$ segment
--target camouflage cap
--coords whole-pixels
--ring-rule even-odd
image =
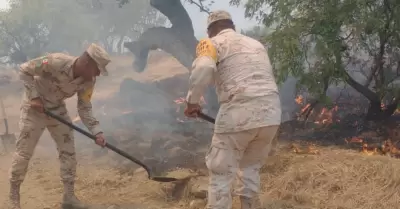
[[[222,10],[219,10],[215,11],[211,12],[211,13],[208,17],[207,23],[207,27],[208,27],[213,23],[220,20],[232,20],[232,18],[230,14],[226,11]]]
[[[106,76],[108,75],[108,70],[107,72],[106,65],[111,61],[109,56],[108,54],[103,48],[96,44],[92,43],[87,49],[86,51],[89,55],[97,64],[101,75]]]

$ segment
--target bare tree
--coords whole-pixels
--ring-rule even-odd
[[[146,68],[148,55],[150,50],[160,49],[170,54],[174,57],[184,66],[189,70],[190,70],[195,57],[195,49],[198,41],[195,37],[192,22],[185,8],[180,0],[150,0],[150,5],[159,11],[168,18],[172,25],[171,27],[152,27],[143,32],[137,40],[131,42],[127,42],[124,44],[133,54],[135,56],[134,67],[138,72],[142,72]],[[210,87],[206,94],[206,98],[208,109],[215,114],[219,107],[215,91]],[[208,8],[203,4],[204,0],[200,0],[196,2],[192,0],[187,1],[199,7],[200,11],[209,13]],[[122,5],[128,3],[128,0],[117,0]],[[211,0],[210,4],[213,3]]]
[[[194,31],[191,20],[187,12],[183,6],[180,0],[150,0],[150,5],[166,16],[170,21],[172,25],[171,27],[154,27],[144,31],[138,39],[132,42],[126,42],[125,47],[129,49],[135,56],[135,69],[140,72],[144,70],[146,66],[148,54],[151,49],[160,49],[171,54],[173,56],[184,66],[189,69],[194,59],[195,48],[198,42],[194,35]]]

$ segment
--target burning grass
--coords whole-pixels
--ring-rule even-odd
[[[320,150],[320,155],[299,155],[288,152],[281,152],[272,158],[265,167],[262,179],[265,191],[261,197],[267,209],[278,208],[287,209],[292,208],[339,209],[365,209],[388,208],[399,208],[400,194],[398,191],[400,187],[400,161],[392,158],[381,156],[368,156],[358,152],[341,150],[332,148],[325,148]]]

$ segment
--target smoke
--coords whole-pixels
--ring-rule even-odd
[[[288,77],[288,79],[279,86],[279,91],[281,103],[282,113],[282,122],[287,122],[285,121],[293,120],[295,116],[294,113],[297,111],[298,107],[296,103],[295,104],[296,90],[296,85],[297,81],[298,80],[293,77]]]
[[[137,40],[147,28],[166,25],[166,18],[151,7],[148,0],[133,1],[119,9],[117,1],[54,1],[42,0],[36,4],[30,4],[26,1],[15,1],[6,14],[8,18],[1,21],[9,28],[0,28],[9,31],[0,34],[0,38],[8,43],[1,46],[0,52],[7,57],[6,64],[19,64],[27,60],[54,52],[61,52],[73,55],[79,55],[89,43],[94,42],[103,46],[112,56],[110,71],[111,76],[106,78],[100,78],[96,84],[95,93],[92,101],[94,114],[100,123],[108,142],[125,151],[135,157],[146,162],[155,167],[161,172],[174,167],[189,167],[204,161],[203,156],[211,140],[212,130],[212,125],[198,120],[189,120],[183,117],[183,109],[173,101],[182,96],[187,92],[188,76],[188,70],[165,53],[161,56],[149,56],[145,72],[135,73],[136,69],[132,69],[132,55],[124,47],[124,43]],[[78,133],[74,132],[78,161],[90,159],[96,162],[119,167],[135,167],[132,162],[127,162],[124,158],[97,146],[93,141]],[[58,151],[54,142],[47,130],[43,133],[34,155],[46,157],[58,157]],[[19,106],[22,95],[23,85],[18,79],[11,83],[18,85],[17,93],[9,96],[15,100],[13,105],[9,107],[14,113],[10,122],[14,132],[18,135]],[[76,120],[76,95],[66,101],[71,118]],[[87,129],[78,119],[75,124],[87,131]],[[25,56],[7,56],[21,53]],[[17,20],[18,24],[6,21]]]
[[[173,101],[178,98],[184,97],[187,90],[188,77],[187,70],[174,59],[164,53],[152,51],[152,55],[142,62],[147,61],[146,69],[140,73],[135,73],[132,67],[131,52],[128,59],[124,44],[137,40],[144,31],[150,27],[167,25],[165,17],[150,7],[149,1],[143,0],[132,1],[119,9],[117,2],[111,0],[89,1],[85,0],[75,1],[56,1],[42,0],[37,4],[25,4],[23,8],[11,7],[7,15],[22,22],[6,22],[12,18],[4,19],[4,23],[16,27],[3,28],[9,33],[0,34],[0,38],[6,42],[5,46],[21,46],[1,49],[8,55],[23,52],[28,58],[32,58],[54,52],[64,52],[73,55],[79,55],[88,43],[93,42],[101,44],[113,57],[110,69],[110,77],[99,79],[96,89],[99,95],[109,91],[113,93],[101,98],[93,96],[93,110],[94,114],[100,122],[108,141],[138,158],[148,162],[165,170],[175,166],[189,167],[203,162],[203,156],[210,142],[212,133],[212,124],[192,119],[188,120],[183,117],[182,108]],[[111,165],[119,165],[127,162],[120,156],[114,155],[106,150],[98,147],[90,140],[75,132],[76,142],[76,147],[80,156],[90,157],[94,159],[104,159]],[[283,113],[282,118],[283,122],[293,119],[298,108],[294,100],[296,95],[296,78],[288,78],[280,87],[280,95]],[[182,47],[176,38],[172,32],[167,40],[167,36],[156,39],[167,46],[180,57],[179,61],[190,67],[192,55],[181,49],[192,50],[196,43],[193,37],[178,37],[190,43],[193,47]],[[40,142],[40,148],[36,152],[56,155],[55,145],[46,131]],[[76,115],[76,98],[72,98],[67,101],[69,112],[73,119]],[[14,63],[19,63],[27,57],[16,60],[8,59]],[[87,129],[78,120],[77,126]],[[149,41],[149,50],[153,47],[153,41]],[[16,128],[18,119],[11,124]],[[13,107],[18,112],[19,103]],[[21,98],[21,91],[14,96]],[[20,89],[21,84],[16,81]],[[27,18],[31,21],[24,22]],[[216,102],[208,100],[212,104]],[[215,111],[211,114],[215,116]]]
[[[148,67],[143,73],[137,73],[131,69],[130,57],[112,57],[125,65],[111,66],[110,71],[110,76],[97,85],[92,104],[94,114],[100,123],[108,142],[153,167],[159,173],[177,167],[187,167],[194,168],[202,165],[204,161],[204,155],[209,145],[213,131],[213,125],[203,121],[185,118],[183,112],[184,104],[178,104],[174,101],[186,95],[188,80],[188,71],[169,55],[159,51],[153,51],[150,55]],[[93,142],[80,134],[75,134],[78,153],[104,164],[111,165],[121,169],[129,169],[138,168],[133,163],[116,154],[96,146]],[[111,83],[117,83],[114,93],[105,95]],[[78,119],[76,123],[80,128],[87,129]],[[165,69],[158,69],[161,64]],[[114,74],[125,75],[123,77]]]

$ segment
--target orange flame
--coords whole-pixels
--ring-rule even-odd
[[[338,111],[338,106],[336,106],[330,109],[326,108],[322,108],[322,109],[319,114],[318,113],[316,117],[314,123],[319,124],[329,124],[333,123],[333,117],[334,113]],[[295,98],[295,102],[300,105],[304,104],[304,100],[302,96],[300,95]],[[301,108],[300,113],[301,115],[310,108],[311,104],[309,103],[303,107]],[[314,112],[313,110],[309,113],[311,114]],[[340,121],[338,120],[337,120],[335,121]]]
[[[295,102],[298,104],[303,104],[304,100],[303,102],[303,97],[300,95],[295,98]]]

